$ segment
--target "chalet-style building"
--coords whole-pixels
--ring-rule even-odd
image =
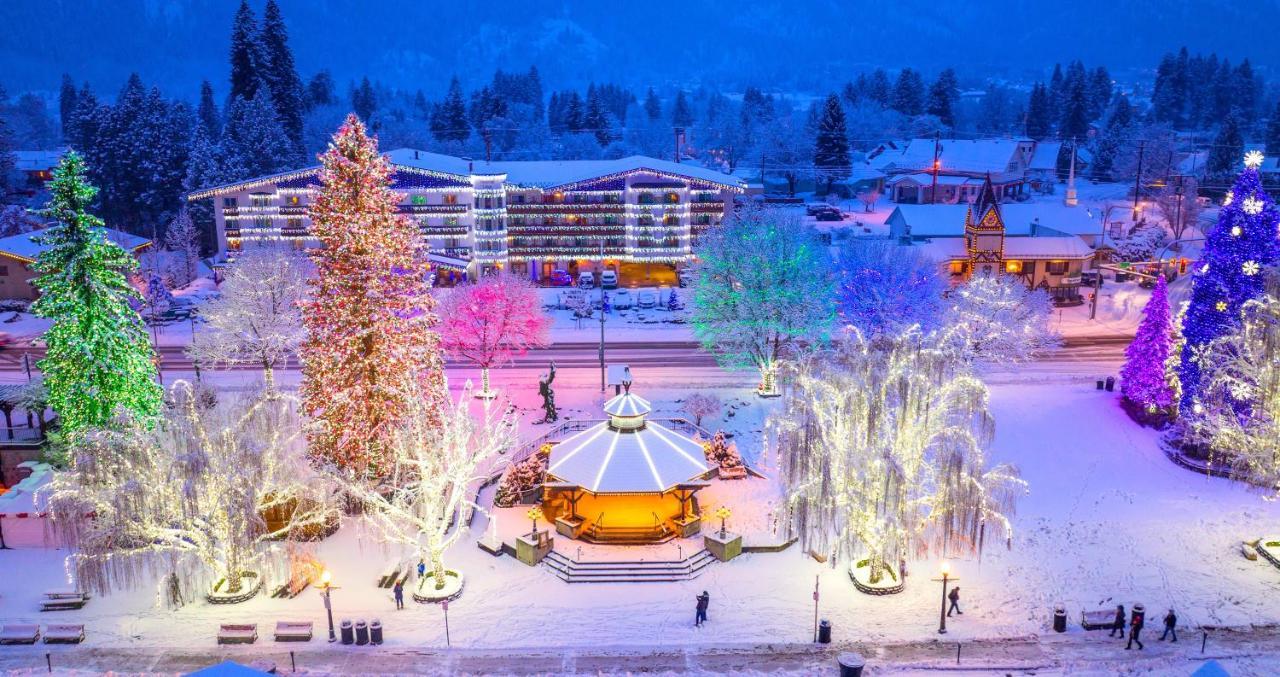
[[[714,170],[640,156],[598,161],[533,161],[481,162],[410,149],[397,149],[386,154],[393,169],[391,188],[401,197],[400,211],[417,219],[430,246],[430,258],[439,275],[472,277],[503,269],[537,280],[550,279],[553,271],[564,270],[574,277],[599,265],[616,270],[622,282],[652,280],[673,283],[677,266],[690,262],[697,237],[720,222],[746,187],[741,180]],[[308,207],[319,187],[318,166],[196,191],[188,200],[214,199],[219,254],[236,251],[242,243],[258,240],[286,240],[300,247],[319,245],[309,233]]]
[[[45,247],[34,239],[44,233],[44,229],[0,238],[0,298],[11,299],[34,300],[39,296],[39,291],[31,282],[38,275],[31,267]],[[108,238],[118,244],[127,251],[137,255],[152,244],[151,240],[111,229],[105,229]]]
[[[955,282],[962,282],[977,274],[1005,274],[1018,276],[1031,288],[1046,289],[1058,304],[1071,305],[1081,302],[1079,291],[1083,271],[1095,253],[1082,237],[1093,222],[1084,210],[1073,210],[1076,220],[1063,220],[1061,230],[1040,222],[1039,216],[1030,216],[1036,205],[1000,205],[993,184],[986,182],[972,205],[899,205],[887,220],[890,236],[902,245],[921,247],[927,256],[939,262]],[[1009,220],[1012,212],[1018,220]]]
[[[871,167],[889,175],[886,183],[890,199],[896,203],[919,204],[954,204],[974,201],[986,180],[990,180],[996,196],[1001,200],[1023,194],[1028,180],[1028,169],[1035,154],[1036,142],[1030,139],[986,139],[978,140],[940,139],[911,139],[900,149],[886,149],[876,155],[870,162]]]

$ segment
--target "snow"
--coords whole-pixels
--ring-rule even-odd
[[[0,254],[4,254],[26,261],[34,261],[44,249],[44,246],[36,242],[35,238],[41,236],[47,229],[34,231],[0,238]],[[109,240],[118,244],[127,251],[136,251],[152,243],[149,239],[133,235],[112,229],[104,229]]]
[[[604,421],[557,444],[552,450],[548,471],[559,479],[588,489],[594,493],[624,493],[664,491],[680,483],[702,475],[708,471],[702,446],[691,439],[656,422],[648,421],[642,429],[628,432],[614,430]]]
[[[1010,171],[1010,165],[1016,161],[1021,148],[1034,142],[1023,139],[986,139],[976,140],[942,139],[940,158],[944,171],[983,174],[999,174]],[[935,139],[918,138],[910,140],[901,152],[884,152],[873,163],[876,168],[887,171],[907,169],[921,170],[932,167],[935,156]]]

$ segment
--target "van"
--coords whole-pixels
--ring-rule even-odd
[[[616,271],[612,269],[605,269],[601,275],[601,284],[604,289],[616,289],[618,285],[618,275]]]

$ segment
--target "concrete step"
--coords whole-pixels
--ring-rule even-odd
[[[715,560],[709,551],[703,550],[681,561],[576,561],[554,551],[543,560],[544,564],[563,580],[570,583],[613,582],[667,582],[689,580],[696,577]]]

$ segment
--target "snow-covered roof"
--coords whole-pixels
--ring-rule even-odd
[[[939,156],[942,172],[1001,173],[1008,171],[1022,144],[1030,142],[1025,139],[984,139],[978,140],[944,139],[939,142],[941,149]],[[873,166],[884,171],[905,171],[929,169],[933,165],[935,149],[935,139],[919,138],[910,140],[900,152],[887,151],[873,159]]]
[[[0,238],[0,254],[28,262],[34,261],[45,248],[34,240],[48,229],[42,229],[36,231]],[[107,238],[119,245],[127,251],[136,251],[151,244],[149,239],[133,235],[109,228],[104,228]]]
[[[1093,256],[1093,250],[1077,237],[1043,236],[1038,237],[1023,236],[1003,238],[1003,254],[1005,259],[1016,260],[1056,260],[1086,258]],[[963,238],[939,238],[909,246],[918,246],[925,256],[939,262],[968,259],[968,255]]]
[[[1029,164],[1028,168],[1032,170],[1056,170],[1057,164],[1057,158],[1061,150],[1062,142],[1055,142],[1043,141],[1037,143],[1031,160]]]
[[[38,491],[53,479],[53,468],[47,464],[30,461],[22,463],[31,469],[31,474],[13,486],[6,492],[0,495],[0,515],[12,515],[38,512],[35,499]]]
[[[53,150],[13,150],[15,161],[15,169],[24,172],[52,170],[60,161],[66,149],[57,149]]]
[[[1006,229],[1006,236],[1023,236],[1031,234],[1033,225],[1058,231],[1064,234],[1074,236],[1097,234],[1102,230],[1101,214],[1080,206],[1069,207],[1058,202],[1035,202],[1001,204],[1000,209]],[[889,222],[906,224],[912,238],[949,237],[962,237],[964,233],[964,217],[969,205],[963,203],[948,205],[924,205],[902,204],[897,206]]]
[[[909,181],[922,185],[933,185],[933,174],[929,172],[918,172],[910,174],[901,174],[890,179],[887,183],[893,185]],[[983,180],[970,177],[950,175],[943,173],[939,173],[937,180],[938,185],[948,186],[977,185],[982,185]]]
[[[651,405],[646,399],[627,392],[610,399],[604,406],[604,412],[610,416],[631,417],[645,415],[651,411]]]

